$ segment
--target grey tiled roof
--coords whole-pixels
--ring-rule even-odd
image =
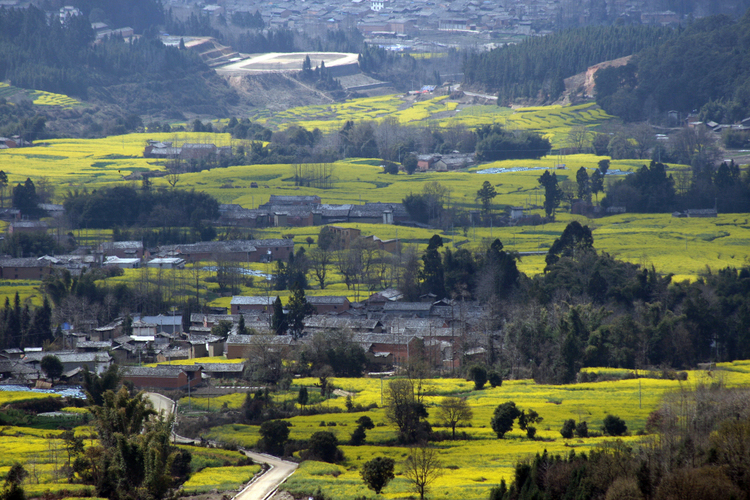
[[[343,296],[307,296],[306,298],[307,302],[313,305],[326,305],[331,304],[335,305],[342,304],[346,304],[348,301],[347,297]]]
[[[385,312],[401,311],[416,312],[429,312],[432,307],[432,303],[410,302],[386,302],[383,307]]]
[[[255,296],[233,296],[231,300],[231,305],[265,305],[272,306],[275,301],[275,297]]]
[[[148,367],[136,366],[126,367],[122,369],[123,376],[144,377],[175,378],[179,377],[180,373],[187,371],[181,366],[166,366],[163,365],[155,367]]]
[[[122,250],[127,249],[142,249],[143,245],[141,241],[119,241],[117,242],[105,242],[101,244],[102,250],[111,250],[118,249]]]
[[[292,336],[288,335],[231,335],[227,337],[226,345],[260,345],[264,344],[277,345],[288,345],[292,344],[293,340]]]

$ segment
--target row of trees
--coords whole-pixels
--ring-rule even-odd
[[[139,190],[129,187],[122,186],[113,188],[103,188],[90,193],[74,191],[68,193],[64,201],[64,207],[72,228],[104,228],[140,226],[171,227],[192,227],[199,230],[204,222],[214,220],[219,217],[218,202],[211,196],[201,192],[178,190]]]
[[[19,294],[16,292],[12,304],[8,296],[0,313],[0,348],[18,348],[26,346],[41,346],[53,340],[52,321],[52,307],[45,295],[42,306],[34,308],[27,303],[21,304]]]

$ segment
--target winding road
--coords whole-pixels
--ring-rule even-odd
[[[283,482],[297,470],[298,464],[290,462],[268,455],[243,450],[243,452],[255,462],[266,464],[268,468],[259,475],[254,477],[232,500],[266,500],[272,496]],[[145,394],[158,412],[172,413],[175,409],[176,405],[174,401],[160,394],[150,392]],[[173,432],[173,442],[187,444],[196,444],[195,440],[180,436]]]

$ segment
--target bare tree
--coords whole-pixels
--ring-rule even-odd
[[[326,285],[326,279],[328,271],[332,264],[332,252],[328,249],[323,249],[318,247],[310,250],[309,255],[310,268],[318,281],[321,289],[325,289]]]
[[[576,149],[576,152],[580,153],[589,148],[591,144],[591,140],[589,130],[584,126],[576,126],[571,129],[568,135],[568,142],[572,148]]]
[[[452,430],[452,436],[455,441],[455,429],[458,423],[470,423],[473,417],[473,412],[466,399],[465,398],[451,397],[442,398],[438,415]]]
[[[438,458],[438,454],[434,448],[430,448],[426,446],[412,447],[404,465],[404,475],[412,484],[414,489],[420,496],[420,500],[424,500],[425,494],[428,490],[431,484],[443,474],[442,465]]]
[[[636,144],[635,148],[638,156],[640,159],[648,158],[648,153],[656,144],[656,137],[654,131],[651,126],[644,122],[633,126],[629,130],[629,135],[635,140]]]
[[[54,198],[56,186],[47,176],[43,176],[38,179],[35,184],[36,192],[39,203],[51,203]]]
[[[166,169],[167,173],[165,176],[165,178],[173,190],[180,179],[180,169],[179,165],[175,162],[170,162]]]

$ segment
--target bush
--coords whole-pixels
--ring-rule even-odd
[[[350,440],[350,446],[359,446],[363,444],[366,438],[366,433],[362,426],[358,426],[351,435]]]
[[[491,421],[491,425],[498,437],[502,439],[506,433],[512,430],[514,420],[521,415],[521,411],[516,406],[513,401],[500,404],[495,410]]]
[[[338,448],[338,441],[334,434],[324,431],[316,431],[311,437],[308,444],[308,452],[306,458],[311,458],[330,463],[335,463],[343,459],[343,454]]]
[[[530,439],[534,441],[537,430],[536,428],[532,426],[528,426],[526,430],[527,436]]]
[[[603,421],[603,429],[605,433],[611,436],[620,436],[624,435],[627,431],[627,426],[624,420],[616,416],[612,415],[607,415]]]
[[[580,438],[584,438],[588,437],[588,431],[587,422],[583,421],[585,422],[581,422],[576,425],[575,430],[576,436]]]
[[[360,472],[363,480],[368,488],[379,494],[382,490],[394,477],[395,460],[385,457],[377,457],[364,464]]]
[[[498,387],[502,385],[503,380],[501,375],[497,372],[495,371],[491,371],[488,375],[488,380],[492,388]]]
[[[575,421],[573,419],[569,419],[564,422],[560,432],[563,438],[568,439],[572,438],[574,434],[574,430],[576,427]]]
[[[485,368],[479,365],[475,365],[470,368],[469,372],[469,376],[470,380],[474,381],[475,386],[475,390],[482,390],[487,381],[487,372]]]

